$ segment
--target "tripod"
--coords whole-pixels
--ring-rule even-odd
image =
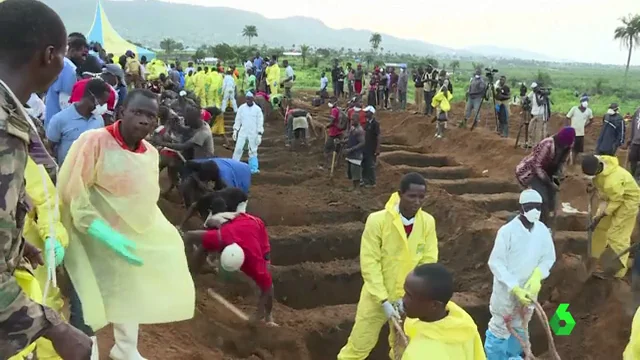
[[[494,79],[492,75],[487,77],[489,81],[485,88],[484,92],[485,96],[483,96],[479,107],[475,115],[473,123],[469,131],[473,131],[476,126],[478,122],[479,114],[482,108],[483,103],[488,99],[486,95],[489,89],[491,91],[490,95],[493,102],[493,110],[495,118],[496,126],[496,130],[499,129],[499,122],[498,113],[496,110],[496,103],[495,94]]]

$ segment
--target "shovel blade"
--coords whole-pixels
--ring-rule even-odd
[[[619,271],[624,268],[624,266],[621,261],[619,255],[614,251],[611,248],[607,247],[602,254],[600,258],[600,261],[603,271],[608,274],[615,274]]]

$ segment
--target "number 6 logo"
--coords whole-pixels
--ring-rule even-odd
[[[569,304],[567,303],[561,303],[558,307],[556,311],[550,321],[550,326],[552,330],[556,336],[566,336],[570,335],[574,328],[576,323],[572,315],[568,310]],[[562,321],[565,324],[561,324]]]

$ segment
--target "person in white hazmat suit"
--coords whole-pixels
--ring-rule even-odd
[[[165,217],[157,206],[159,195],[159,152],[144,139],[153,129],[159,109],[157,96],[148,90],[135,89],[125,99],[122,119],[107,127],[85,132],[72,145],[58,177],[62,221],[69,234],[69,243],[64,264],[80,304],[84,325],[96,331],[113,322],[115,344],[108,356],[113,360],[144,360],[137,349],[139,324],[166,323],[192,319],[195,309],[195,290],[184,251],[184,244],[178,231]],[[98,351],[94,349],[91,360],[97,359]]]
[[[221,111],[225,112],[230,101],[233,108],[234,112],[238,113],[238,108],[235,96],[235,92],[236,86],[234,78],[230,69],[228,69],[226,74],[223,80],[222,90],[223,94],[223,98],[221,106]]]
[[[505,318],[508,318],[513,329],[521,336],[525,335],[523,323],[530,321],[533,314],[532,299],[536,299],[543,279],[547,278],[556,258],[554,245],[549,228],[539,220],[542,206],[542,196],[534,189],[527,189],[520,194],[520,215],[501,227],[498,233],[488,263],[490,269],[494,276],[490,307],[491,317],[486,334],[485,349],[488,360],[514,360],[523,358],[523,350],[518,340],[508,330]]]
[[[235,118],[235,122],[233,128],[233,139],[236,143],[233,155],[233,159],[239,161],[243,156],[245,144],[248,144],[249,154],[248,163],[252,174],[259,174],[259,166],[257,149],[262,140],[262,136],[264,131],[264,117],[261,108],[255,104],[253,93],[247,92],[245,96],[247,102],[239,107]]]

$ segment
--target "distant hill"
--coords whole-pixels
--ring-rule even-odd
[[[541,61],[548,61],[552,62],[561,61],[561,60],[542,54],[525,50],[504,48],[488,45],[482,45],[478,46],[470,46],[463,49],[471,53],[487,57],[498,58],[507,58],[530,59]]]
[[[188,46],[226,42],[230,44],[246,44],[246,40],[242,38],[241,33],[244,25],[255,25],[260,36],[253,43],[287,47],[304,44],[316,47],[349,48],[354,51],[368,49],[372,31],[348,29],[335,30],[316,19],[301,17],[293,17],[282,19],[268,19],[259,14],[235,9],[220,7],[210,7],[176,4],[151,0],[110,1],[103,0],[102,4],[111,23],[123,37],[143,44],[150,47],[157,48],[161,39],[169,37],[179,40]],[[61,15],[69,31],[88,32],[92,24],[97,0],[42,0]],[[483,51],[458,50],[414,40],[407,40],[383,34],[382,47],[387,51],[420,55],[483,56]],[[525,60],[539,57],[522,56]],[[503,48],[500,54],[506,54]]]

